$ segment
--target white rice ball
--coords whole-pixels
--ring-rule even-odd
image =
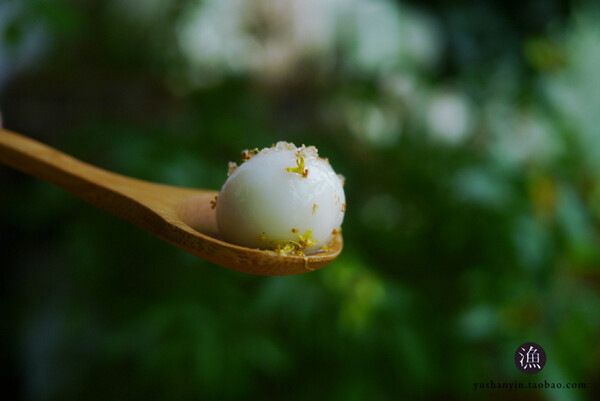
[[[223,186],[218,197],[216,209],[218,227],[224,240],[231,243],[253,248],[277,250],[281,252],[303,254],[325,249],[331,242],[336,230],[340,230],[346,207],[342,177],[336,174],[326,159],[319,158],[316,147],[297,147],[291,143],[279,142],[274,147],[242,153],[242,158],[246,160],[239,166],[231,163],[228,179]]]

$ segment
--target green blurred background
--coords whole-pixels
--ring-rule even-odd
[[[222,268],[187,254],[49,184],[0,165],[0,216],[2,392],[14,400],[182,400],[215,399],[313,400],[465,399],[600,400],[600,9],[584,2],[550,0],[496,1],[288,0],[5,0],[0,3],[0,103],[5,127],[39,140],[89,162],[126,175],[174,185],[218,189],[226,178],[227,163],[246,148],[264,147],[280,140],[316,145],[346,179],[348,208],[344,225],[345,250],[337,261],[319,272],[283,278],[249,276]],[[545,369],[534,377],[521,374],[512,362],[515,349],[527,340],[541,344],[549,357]],[[586,382],[586,390],[473,391],[475,382]]]

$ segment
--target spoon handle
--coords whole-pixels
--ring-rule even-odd
[[[60,187],[88,202],[100,208],[118,215],[123,215],[119,211],[122,207],[124,196],[129,195],[128,184],[133,180],[101,169],[78,160],[55,149],[29,138],[4,129],[0,129],[0,163],[8,165],[25,173],[35,176]]]

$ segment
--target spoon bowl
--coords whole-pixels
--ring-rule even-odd
[[[291,255],[239,246],[224,241],[220,238],[214,206],[217,191],[211,190],[185,188],[153,183],[113,173],[85,163],[34,140],[7,130],[0,130],[0,162],[59,186],[91,204],[126,220],[164,240],[186,251],[216,264],[244,273],[274,276],[299,274],[319,269],[334,260],[341,252],[343,245],[342,235],[338,233],[334,239],[330,250],[318,252],[304,256]]]

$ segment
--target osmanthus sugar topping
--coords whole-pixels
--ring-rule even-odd
[[[221,235],[225,241],[248,247],[275,251],[282,253],[302,255],[328,249],[335,234],[340,229],[344,216],[346,204],[343,186],[343,178],[335,173],[328,160],[319,157],[317,149],[313,146],[296,147],[293,143],[279,142],[270,148],[249,150],[242,151],[242,165],[230,163],[227,180],[220,191],[216,204],[217,222]]]

